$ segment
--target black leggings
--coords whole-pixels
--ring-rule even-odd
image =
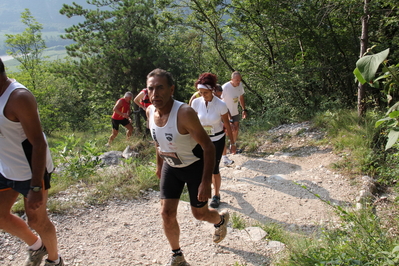
[[[223,152],[225,145],[225,140],[226,136],[224,135],[221,139],[213,142],[213,143],[215,147],[216,154],[215,155],[215,165],[214,169],[213,174],[219,174],[219,166],[220,162]]]

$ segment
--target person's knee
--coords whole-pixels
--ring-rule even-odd
[[[161,211],[161,215],[165,223],[171,222],[175,220],[177,215],[177,211],[166,209],[162,209]]]
[[[112,133],[111,137],[116,137],[117,136],[119,131],[115,130],[113,130]]]
[[[201,221],[205,221],[205,219],[207,216],[205,212],[204,211],[200,211],[195,209],[192,210],[193,215],[197,220]]]

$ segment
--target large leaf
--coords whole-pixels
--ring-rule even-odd
[[[362,74],[357,67],[356,69],[355,67],[355,70],[353,72],[358,81],[362,84],[365,84],[367,82],[362,75]]]
[[[390,131],[388,135],[388,141],[385,148],[387,150],[393,146],[396,142],[399,136],[399,131],[397,131],[393,129],[391,130]]]
[[[361,58],[356,62],[356,66],[365,80],[372,83],[376,72],[377,71],[379,66],[387,57],[389,53],[389,48],[379,53],[371,55],[367,55]]]
[[[389,117],[385,117],[385,118],[379,120],[375,123],[375,127],[377,127],[386,121],[392,120],[393,119]]]

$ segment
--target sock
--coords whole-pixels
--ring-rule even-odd
[[[37,240],[33,245],[29,246],[29,250],[37,250],[41,248],[43,243],[42,242],[41,238],[39,236]]]
[[[215,227],[219,227],[224,224],[224,216],[222,215],[220,215],[221,220],[218,224],[214,224]]]
[[[229,160],[228,159],[227,155],[222,155],[223,160],[225,161]]]
[[[175,250],[172,250],[173,254],[173,256],[181,256],[182,254],[181,248],[179,248]]]
[[[54,261],[48,260],[48,259],[46,260],[55,264],[59,264],[60,262],[60,255],[58,255],[58,259]]]

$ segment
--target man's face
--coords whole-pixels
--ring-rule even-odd
[[[214,90],[214,95],[219,98],[221,98],[222,93],[223,91],[216,90],[215,92]]]
[[[148,95],[151,102],[156,108],[160,108],[164,107],[169,100],[171,100],[171,96],[173,95],[174,90],[174,86],[169,86],[167,81],[167,77],[153,76],[154,77],[150,77],[147,81]]]
[[[231,84],[235,87],[239,86],[239,85],[241,81],[241,76],[239,75],[234,75],[232,79],[231,80]]]

